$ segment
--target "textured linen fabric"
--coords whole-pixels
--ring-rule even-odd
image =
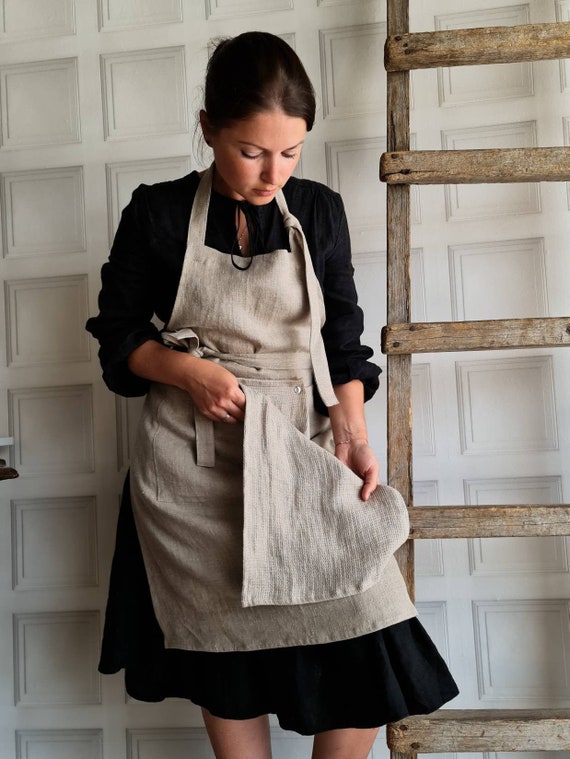
[[[410,606],[404,583],[392,554],[407,540],[409,532],[408,513],[402,497],[395,489],[380,485],[365,503],[360,498],[362,480],[326,450],[308,440],[289,420],[294,416],[294,393],[283,392],[281,409],[265,394],[263,385],[251,388],[245,382],[243,388],[247,398],[244,431],[244,569],[242,588],[242,602],[244,606],[311,603],[355,595],[379,583],[390,589],[381,611],[389,619],[395,619],[400,608],[407,615]],[[387,623],[379,621],[379,627],[385,627]]]
[[[244,467],[259,472],[265,463],[244,441],[244,426],[215,423],[215,467],[199,464],[197,412],[187,392],[154,382],[147,396],[132,462],[131,484],[134,513],[156,614],[168,647],[204,651],[246,650],[324,642],[357,636],[416,615],[395,562],[378,571],[375,584],[342,598],[278,606],[267,596],[262,605],[242,605],[243,564],[250,547],[244,544],[244,515],[265,507],[269,494],[259,493],[258,500],[244,499]],[[236,375],[245,387],[257,387],[279,407],[292,434],[300,433],[299,445],[333,467],[334,476],[348,477],[352,487],[357,478],[330,454],[332,437],[329,420],[314,410],[312,387],[313,374],[331,404],[336,401],[330,382],[319,327],[324,314],[320,289],[310,273],[311,262],[296,220],[289,217],[291,248],[255,258],[247,272],[236,271],[227,257],[203,245],[211,183],[211,171],[204,175],[193,207],[184,268],[168,332],[172,337],[193,330],[201,350]],[[307,492],[298,491],[298,506],[316,490],[313,482],[299,482]],[[353,561],[353,588],[363,585],[360,566]],[[358,536],[353,535],[353,552],[359,551]],[[253,437],[265,435],[262,429],[253,429]],[[316,334],[321,350],[311,344]],[[330,531],[331,523],[319,526]]]
[[[87,321],[87,328],[100,343],[99,355],[103,369],[103,378],[112,391],[125,396],[145,395],[149,388],[148,381],[133,375],[127,367],[128,354],[149,339],[161,340],[160,331],[152,322],[154,313],[164,325],[169,321],[177,293],[186,248],[189,219],[200,177],[196,171],[183,178],[150,186],[142,185],[133,193],[132,200],[123,211],[108,262],[101,268],[102,287],[99,297],[99,314]],[[291,212],[299,221],[307,239],[315,273],[323,292],[327,318],[322,333],[333,383],[341,384],[357,378],[363,382],[366,400],[370,398],[378,387],[379,368],[369,361],[373,351],[359,342],[363,327],[362,312],[357,303],[347,223],[341,197],[321,183],[291,177],[282,190]],[[235,242],[235,222],[236,202],[212,191],[205,238],[206,246],[228,254]],[[260,253],[288,248],[288,234],[276,201],[264,206],[251,206],[242,204],[249,215],[254,215],[260,231]],[[325,407],[316,393],[316,402],[321,413],[325,413]]]

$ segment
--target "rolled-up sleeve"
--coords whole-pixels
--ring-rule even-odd
[[[329,197],[335,222],[336,233],[327,246],[322,281],[326,315],[326,320],[322,333],[329,364],[333,384],[343,384],[355,379],[362,380],[366,401],[378,390],[380,368],[370,360],[373,355],[373,349],[361,343],[361,337],[364,327],[363,312],[359,305],[354,280],[354,269],[352,263],[349,230],[341,197],[335,194]]]
[[[154,315],[151,256],[152,230],[145,195],[145,187],[141,186],[134,192],[130,202],[123,211],[120,222],[108,260],[101,269],[102,287],[98,298],[99,314],[87,320],[86,329],[100,342],[99,357],[103,371],[103,379],[110,390],[126,397],[144,395],[150,383],[129,371],[127,360],[130,353],[149,339],[160,340],[159,331],[151,321]]]

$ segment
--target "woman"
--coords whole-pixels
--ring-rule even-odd
[[[377,461],[368,443],[363,404],[377,389],[379,369],[369,361],[373,351],[361,345],[362,315],[356,301],[346,221],[340,197],[321,184],[291,177],[316,114],[313,88],[295,52],[278,37],[254,31],[220,43],[209,61],[200,129],[215,158],[209,170],[172,182],[139,188],[124,211],[108,263],[103,266],[99,313],[87,327],[100,340],[103,375],[110,389],[127,396],[148,393],[121,509],[100,668],[106,674],[124,668],[128,693],[150,702],[170,696],[186,697],[202,707],[207,730],[217,759],[267,759],[271,754],[267,714],[276,713],[283,728],[315,736],[313,757],[366,758],[380,725],[412,714],[432,711],[457,694],[455,682],[418,621],[392,556],[363,579],[360,559],[367,544],[367,519],[377,519],[389,534],[389,505],[382,500]],[[335,550],[321,550],[330,538],[331,521],[337,520]],[[396,517],[392,551],[406,536]],[[155,313],[167,325],[160,334],[150,321]],[[312,542],[318,548],[308,561]]]

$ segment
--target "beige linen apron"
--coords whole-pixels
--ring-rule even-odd
[[[213,170],[212,166],[202,177],[192,208],[186,253],[175,305],[164,339],[200,357],[219,363],[237,376],[246,396],[245,424],[211,423],[196,410],[187,392],[154,382],[146,399],[131,468],[132,503],[155,611],[168,648],[209,651],[247,650],[322,643],[360,636],[416,615],[392,553],[405,541],[409,529],[405,506],[397,491],[381,486],[365,504],[358,498],[362,481],[334,457],[329,419],[314,411],[313,378],[326,405],[336,405],[320,331],[324,318],[323,300],[299,222],[288,211],[282,192],[276,198],[289,234],[290,250],[278,250],[256,257],[247,271],[236,271],[228,255],[204,245]]]

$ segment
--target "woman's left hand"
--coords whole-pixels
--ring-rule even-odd
[[[360,440],[356,439],[336,446],[335,451],[336,457],[356,474],[365,481],[361,490],[361,497],[363,501],[366,501],[379,484],[379,464],[372,449],[365,440]]]

